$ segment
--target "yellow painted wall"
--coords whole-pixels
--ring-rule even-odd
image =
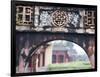
[[[54,46],[51,45],[47,47],[45,53],[45,66],[48,66],[48,64],[52,64],[52,47]]]

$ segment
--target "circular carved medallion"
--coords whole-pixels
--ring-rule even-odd
[[[61,27],[65,26],[67,24],[67,20],[68,16],[67,16],[66,12],[57,10],[56,11],[52,13],[52,23],[54,26]]]

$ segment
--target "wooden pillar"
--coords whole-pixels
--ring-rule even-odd
[[[40,52],[40,67],[42,67],[42,54]]]
[[[95,45],[94,40],[90,40],[89,43],[88,50],[88,54],[90,62],[92,66],[92,68],[95,68]]]
[[[33,66],[32,64],[33,68],[33,72],[36,72],[36,68],[37,64],[36,60],[37,58],[37,54],[34,54],[33,57]]]
[[[40,67],[40,54],[38,54],[38,67]]]
[[[43,54],[43,61],[42,66],[45,66],[45,52],[41,53]]]

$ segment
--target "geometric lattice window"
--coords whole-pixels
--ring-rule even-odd
[[[19,25],[25,26],[26,25],[32,25],[32,21],[33,9],[31,6],[17,6],[16,9],[16,13],[17,11],[16,16],[16,24]]]
[[[52,63],[56,63],[56,55],[52,55]]]
[[[59,55],[58,58],[58,63],[63,63],[64,61],[64,55]]]
[[[85,11],[84,22],[85,28],[94,28],[95,26],[95,20],[94,22],[95,18],[95,12],[93,11]]]

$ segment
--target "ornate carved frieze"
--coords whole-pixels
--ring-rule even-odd
[[[55,7],[51,6],[53,7],[45,6],[16,6],[16,11],[17,9],[16,16],[16,26],[17,24],[16,29],[19,30],[25,30],[40,31],[58,32],[65,32],[74,33],[72,32],[81,33],[93,33],[91,34],[95,33],[95,24],[96,26],[95,22],[96,18],[95,17],[95,12],[96,14],[95,10],[88,10],[83,8],[79,8],[75,9],[77,8],[67,7]],[[30,25],[32,26],[29,26]]]

